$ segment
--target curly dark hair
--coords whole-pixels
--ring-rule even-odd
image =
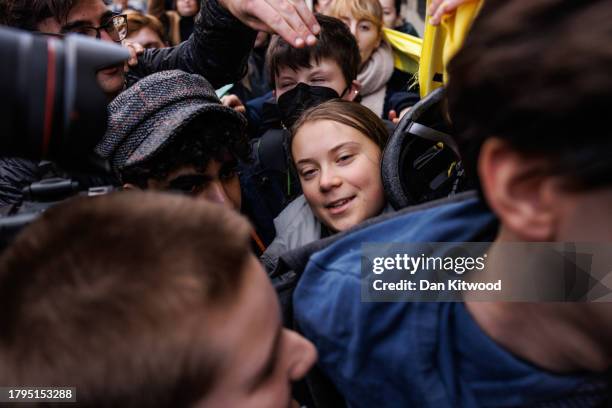
[[[147,180],[152,179],[161,181],[166,178],[169,173],[183,166],[193,166],[199,171],[204,171],[211,160],[223,161],[224,156],[228,154],[244,162],[249,162],[250,146],[246,135],[238,123],[226,121],[212,120],[206,114],[195,119],[184,127],[168,144],[164,146],[154,155],[145,161],[126,168],[120,171],[120,178],[123,183],[130,183],[143,188],[147,188]]]

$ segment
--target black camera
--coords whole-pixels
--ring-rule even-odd
[[[105,133],[107,121],[107,99],[96,81],[96,73],[101,69],[122,64],[129,56],[129,52],[120,46],[78,35],[67,35],[63,39],[39,33],[31,33],[0,26],[0,88],[0,121],[2,128],[0,139],[0,157],[51,161],[63,169],[86,174],[90,171],[99,172],[102,166],[94,159],[93,149]],[[23,189],[24,199],[18,208],[5,212],[12,216],[0,218],[0,250],[7,245],[21,228],[37,217],[40,212],[57,202],[81,192],[86,187],[70,179],[52,178],[38,181]],[[109,190],[98,186],[97,192],[102,193]]]
[[[122,63],[130,54],[120,46],[78,35],[69,35],[62,39],[38,33],[30,33],[0,26],[0,58],[3,62],[0,66],[0,122],[2,126],[2,134],[0,138],[0,155],[7,157],[22,157],[37,160],[43,159],[52,160],[67,168],[79,168],[90,155],[98,141],[104,135],[107,120],[106,99],[96,80],[96,71]]]

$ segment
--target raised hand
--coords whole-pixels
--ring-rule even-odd
[[[304,0],[219,0],[220,4],[246,25],[258,31],[275,32],[285,39],[289,43],[298,48],[308,45],[313,45],[317,42],[315,35],[319,33],[320,27]]]

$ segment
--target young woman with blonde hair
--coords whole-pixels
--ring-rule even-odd
[[[293,126],[289,147],[292,159],[304,193],[287,206],[275,220],[276,237],[261,258],[268,270],[274,269],[279,256],[286,252],[337,232],[347,230],[367,219],[392,209],[387,205],[383,189],[380,166],[382,152],[388,140],[388,132],[382,120],[367,108],[357,103],[339,99],[334,99],[307,110]]]

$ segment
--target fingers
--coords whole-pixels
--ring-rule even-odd
[[[392,125],[397,125],[400,121],[403,116],[410,111],[412,107],[407,107],[402,110],[398,116],[396,111],[394,110],[390,110],[388,116],[388,120],[392,122],[394,124]]]
[[[412,108],[413,107],[408,107],[404,109],[400,112],[398,119],[398,121],[402,119],[404,115],[408,113]]]
[[[314,16],[303,0],[221,0],[222,5],[226,8],[238,19],[251,28],[262,31],[275,32],[295,47],[302,47],[306,45],[313,45],[317,42],[315,35],[319,33],[320,28]]]
[[[305,23],[309,31],[307,36],[305,40],[307,45],[311,46],[315,44],[317,39],[314,37],[320,33],[320,27],[313,14],[307,6],[304,0],[298,0],[293,3],[297,11],[302,22]]]
[[[433,25],[437,25],[441,23],[442,18],[445,14],[449,14],[454,12],[458,7],[473,0],[433,0],[430,6],[429,12],[430,16],[429,23]]]
[[[258,16],[262,21],[271,31],[275,32],[295,47],[300,48],[306,45],[306,40],[310,34],[308,34],[309,31],[303,23],[294,7],[286,0],[265,0],[267,7],[262,7],[258,12]],[[278,7],[285,7],[287,11],[280,12]]]
[[[246,109],[243,103],[242,102],[236,95],[230,94],[231,95],[226,95],[221,98],[221,103],[225,106],[229,107],[235,110],[240,113],[245,113]]]
[[[288,0],[262,0],[268,7],[259,8],[255,13],[271,30],[277,33],[292,45],[298,48],[316,43],[316,38],[311,30],[302,16],[310,16],[314,21],[314,17],[307,8],[303,0],[296,0],[295,5]]]
[[[427,15],[430,16],[434,15],[436,11],[440,5],[443,1],[444,0],[432,0],[427,11]]]
[[[134,66],[138,64],[138,55],[142,54],[144,51],[144,49],[141,44],[134,42],[125,42],[124,40],[123,46],[127,48],[128,49],[130,53],[130,57],[128,60],[128,65],[130,66]]]

